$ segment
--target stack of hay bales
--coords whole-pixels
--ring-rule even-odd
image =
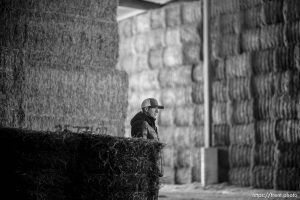
[[[159,184],[157,162],[159,153],[162,148],[162,144],[157,142],[135,139],[128,139],[106,135],[76,134],[69,132],[63,132],[59,133],[51,132],[24,131],[19,129],[15,129],[1,128],[1,147],[2,167],[4,176],[1,179],[10,193],[10,197],[16,199],[114,199],[157,199]]]
[[[200,147],[203,146],[203,125],[204,121],[203,116],[204,112],[203,105],[202,48],[201,27],[202,23],[201,2],[196,1],[194,2],[180,2],[172,3],[162,8],[143,13],[137,16],[123,20],[119,22],[120,47],[118,68],[126,71],[129,75],[129,85],[127,117],[125,122],[126,130],[126,136],[130,137],[130,121],[135,114],[141,110],[140,106],[143,99],[150,97],[155,98],[166,107],[161,112],[157,120],[159,136],[161,141],[168,144],[163,151],[165,182],[182,184],[194,181],[200,181]]]
[[[295,0],[274,0],[268,1],[234,0],[227,4],[220,0],[213,0],[212,5],[212,25],[213,45],[212,54],[214,59],[225,61],[228,95],[231,102],[227,111],[227,119],[230,124],[230,150],[229,154],[230,168],[230,181],[238,185],[250,185],[257,188],[298,189],[299,185],[299,168],[296,157],[298,150],[295,146],[299,145],[298,121],[299,115],[297,109],[299,102],[299,47],[300,36],[299,32],[300,12],[300,3]],[[247,158],[247,144],[251,151],[249,161]],[[238,166],[248,166],[245,170],[236,168]],[[251,178],[251,181],[245,181],[244,177]],[[242,174],[244,170],[247,175]],[[283,157],[290,154],[291,156]]]

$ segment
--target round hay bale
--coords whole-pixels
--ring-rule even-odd
[[[227,100],[227,92],[226,83],[222,81],[216,81],[212,83],[212,98],[214,101],[221,102],[226,102]]]
[[[254,121],[254,101],[252,100],[246,100],[248,101],[234,102],[233,105],[232,111],[233,109],[232,118],[232,123],[235,124],[246,124],[250,123]]]
[[[195,126],[203,126],[204,124],[204,105],[198,105],[195,107],[194,114],[194,119],[193,121]]]
[[[265,49],[279,47],[283,47],[284,45],[284,39],[283,24],[275,24],[277,25],[272,24],[274,25],[270,25],[262,27],[260,33],[260,44],[262,49]]]
[[[254,29],[249,29],[243,32],[242,31],[241,38],[241,48],[243,52],[248,52],[253,51],[260,50],[261,46],[260,41],[261,43],[261,38],[260,40],[261,35],[260,33],[261,29],[259,28],[252,28]]]
[[[285,24],[284,29],[284,40],[285,46],[292,46],[299,43],[300,41],[300,23],[299,21],[297,22],[292,22],[288,24]]]
[[[273,71],[274,65],[274,60],[273,58],[274,50],[262,50],[258,51],[254,51],[252,54],[252,60],[253,72],[258,75],[268,73]]]
[[[263,74],[255,76],[254,76],[252,84],[253,86],[253,92],[254,96],[259,97],[269,96],[273,96],[275,92],[274,77],[273,73],[268,73],[270,74]]]
[[[226,61],[226,75],[229,77],[247,77],[251,76],[252,72],[252,54],[250,53],[246,53],[236,56],[229,57]]]
[[[239,167],[250,166],[251,162],[252,152],[252,147],[249,145],[231,144],[229,147],[229,160],[230,168]]]
[[[226,114],[227,107],[226,103],[219,103],[213,102],[212,109],[212,119],[214,124],[225,124],[227,121],[227,112]]]
[[[274,167],[268,166],[255,166],[251,174],[251,186],[255,188],[273,189],[273,181]]]
[[[286,23],[290,22],[299,21],[300,19],[300,2],[297,0],[286,0],[284,1],[283,2],[283,8],[282,8],[284,20]]]
[[[275,133],[277,121],[275,120],[264,120],[262,121],[257,121],[256,124],[255,128],[256,138],[256,142],[259,144],[269,143],[273,143],[277,142]]]
[[[249,145],[251,145],[255,143],[255,124],[253,123],[245,125],[235,125],[231,127],[230,132],[230,144]]]
[[[213,131],[212,129],[213,137],[213,145],[216,146],[220,147],[221,146],[229,146],[230,142],[229,135],[230,137],[229,131],[230,129],[228,124],[221,124],[217,125],[213,125]]]
[[[252,87],[252,79],[250,78],[233,78],[229,79],[229,85],[228,83],[229,90],[228,88],[229,98],[232,100],[242,101],[243,100],[247,100],[251,99],[253,95],[252,94],[251,85]]]

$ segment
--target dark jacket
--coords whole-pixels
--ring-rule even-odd
[[[146,139],[153,139],[157,141],[159,141],[159,139],[156,125],[155,124],[155,119],[146,115],[146,114],[141,111],[142,112],[137,113],[131,120],[130,125],[131,123],[131,136],[134,137],[140,137]]]

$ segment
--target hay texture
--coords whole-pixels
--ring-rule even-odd
[[[252,146],[250,145],[230,145],[229,148],[229,160],[230,168],[243,167],[245,167],[250,166],[251,162],[252,154]]]
[[[290,143],[299,143],[300,141],[300,134],[299,132],[300,124],[299,120],[279,120],[276,124],[276,137],[277,141],[285,142]]]
[[[255,188],[259,188],[272,189],[273,187],[274,171],[274,167],[266,166],[255,166],[251,174],[251,186]]]
[[[233,125],[230,130],[230,144],[250,145],[251,145],[255,143],[255,124],[253,123],[249,123],[251,124],[239,125]]]
[[[260,121],[257,121],[255,127],[256,143],[260,144],[269,143],[275,143],[277,140],[275,132],[276,128],[277,121],[275,120],[264,120]]]
[[[244,167],[240,168],[230,168],[229,173],[229,182],[234,185],[238,185],[241,186],[246,187],[250,186],[250,176],[251,172],[250,167]]]
[[[114,137],[106,135],[76,134],[67,131],[58,133],[25,131],[15,129],[1,128],[1,149],[6,151],[4,166],[7,174],[7,183],[13,183],[9,189],[13,191],[12,195],[19,199],[36,199],[40,200],[57,199],[156,199],[159,185],[158,178],[159,167],[157,167],[158,156],[163,144],[139,139],[129,139]]]

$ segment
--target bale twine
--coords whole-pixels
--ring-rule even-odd
[[[284,20],[286,23],[290,22],[299,21],[300,19],[300,2],[297,0],[287,0],[283,1],[283,9],[282,7]]]
[[[274,189],[277,190],[300,190],[300,172],[299,168],[275,168],[274,175]]]
[[[247,52],[260,50],[261,46],[261,38],[260,40],[261,35],[260,33],[261,29],[259,28],[252,28],[254,29],[249,29],[245,31],[242,32],[241,37],[241,48],[243,52]]]
[[[213,102],[212,111],[212,119],[214,124],[225,124],[227,121],[227,114],[226,109],[227,111],[227,107],[226,103],[221,103]]]
[[[284,169],[285,168],[300,168],[300,161],[299,163],[300,157],[300,148],[299,144],[287,142],[283,142],[281,141],[276,143],[276,149],[274,158],[275,160],[276,167]]]
[[[253,97],[252,92],[252,79],[250,78],[233,78],[229,79],[228,87],[229,87],[228,91],[228,95],[230,99],[231,100],[235,100],[239,101],[248,100],[252,98]]]
[[[212,98],[214,101],[221,102],[226,102],[227,100],[227,92],[226,83],[223,81],[215,81],[214,83],[213,81],[212,88]]]
[[[251,124],[241,125],[233,125],[230,130],[230,144],[249,145],[250,145],[254,144],[255,140],[255,124],[253,123],[249,123]]]
[[[273,117],[281,119],[295,119],[297,116],[297,112],[296,99],[288,95],[282,95],[284,96],[277,97],[273,97],[273,100],[272,100],[274,107]]]
[[[256,97],[273,96],[275,92],[274,77],[273,73],[268,73],[270,74],[263,74],[257,75],[253,77],[253,95]]]
[[[247,101],[233,102],[232,111],[232,123],[235,124],[247,124],[252,122],[255,120],[254,115],[254,101],[252,100],[245,100]]]
[[[276,137],[277,141],[279,141],[291,143],[296,143],[300,142],[300,134],[299,132],[300,124],[299,120],[281,120],[276,123]]]
[[[253,158],[252,156],[253,162],[251,163],[255,166],[260,165],[274,166],[275,163],[274,162],[275,144],[271,143],[265,143],[263,144],[256,144],[252,146],[252,152]]]
[[[255,188],[273,189],[273,183],[274,167],[268,166],[255,166],[252,171],[251,176],[251,186]]]
[[[251,145],[245,145],[235,144],[231,144],[229,147],[229,160],[230,168],[241,167],[250,166],[251,162],[252,153],[252,149]]]
[[[253,72],[258,75],[272,72],[274,67],[274,60],[273,58],[274,50],[259,50],[261,51],[256,51],[252,52],[252,60]]]
[[[260,121],[257,121],[256,124],[255,128],[256,138],[256,143],[260,144],[269,143],[275,143],[276,141],[276,137],[275,133],[277,121],[275,120],[264,120]]]
[[[251,76],[252,72],[252,54],[248,53],[244,53],[236,56],[229,57],[226,61],[226,75],[229,77],[247,77]]]
[[[262,27],[260,33],[260,44],[262,49],[265,49],[279,47],[283,47],[284,45],[284,39],[283,24],[272,24],[274,25],[270,25]]]
[[[229,129],[230,129],[228,124],[220,124],[218,125],[213,125],[213,131],[212,129],[213,137],[213,145],[216,146],[229,146],[230,142],[229,137]]]
[[[285,46],[291,46],[297,44],[299,44],[300,40],[300,23],[298,20],[297,22],[293,22],[286,24],[285,23],[284,30],[284,40]]]
[[[229,182],[234,185],[245,187],[251,186],[250,185],[250,174],[251,172],[250,167],[242,167],[240,168],[231,168],[229,171]]]

